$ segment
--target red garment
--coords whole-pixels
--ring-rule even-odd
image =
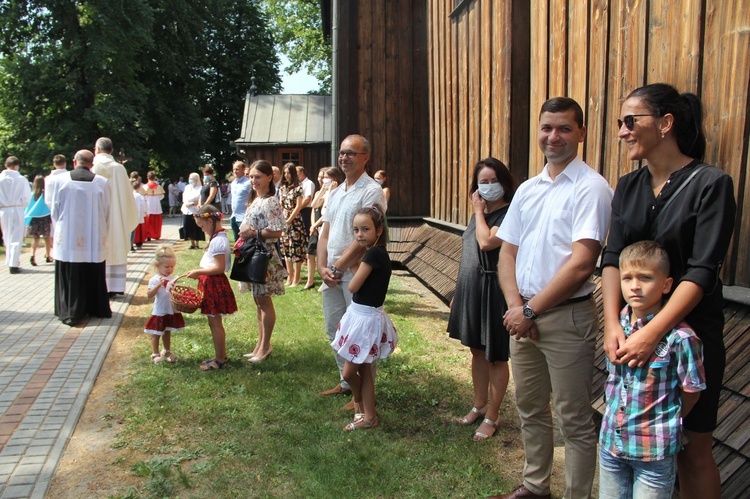
[[[166,331],[182,331],[185,326],[184,318],[180,312],[163,316],[151,315],[146,324],[144,329],[146,333],[161,335]]]
[[[146,237],[153,239],[161,239],[162,223],[163,218],[161,214],[151,214],[146,217],[144,224],[146,227]]]
[[[204,275],[199,276],[198,289],[203,292],[204,297],[201,309],[201,314],[208,315],[231,314],[238,310],[234,294],[226,274],[221,274],[208,276]]]
[[[134,241],[133,239],[134,244],[141,244],[145,242],[146,238],[146,227],[145,222],[138,225],[134,231]]]

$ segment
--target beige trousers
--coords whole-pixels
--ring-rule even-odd
[[[581,302],[557,307],[543,314],[536,321],[540,339],[533,341],[527,338],[516,340],[511,337],[511,364],[516,390],[517,408],[520,416],[526,460],[523,476],[525,485],[531,492],[541,495],[548,494],[553,460],[553,426],[550,402],[551,395],[565,445],[565,474],[566,482],[565,499],[590,498],[596,463],[597,438],[592,417],[591,399],[594,357],[598,327],[598,317],[593,300]]]

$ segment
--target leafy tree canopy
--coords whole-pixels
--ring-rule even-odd
[[[331,73],[332,59],[331,46],[324,41],[319,0],[262,0],[272,22],[273,32],[282,52],[287,55],[290,61],[289,67],[285,68],[288,72],[293,73],[304,70],[318,79],[320,86],[316,93],[329,95],[331,91],[332,77]]]
[[[279,62],[267,18],[251,0],[6,0],[0,3],[0,153],[3,157],[12,154],[22,159],[24,174],[48,170],[52,155],[62,153],[70,158],[80,148],[92,148],[98,136],[109,136],[114,140],[116,153],[123,149],[132,160],[127,169],[154,169],[163,176],[184,175],[207,163],[227,172],[235,155],[230,143],[238,134],[251,73],[257,76],[262,93],[280,92]]]

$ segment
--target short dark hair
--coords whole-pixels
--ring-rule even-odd
[[[65,156],[61,154],[58,154],[54,156],[52,161],[54,165],[66,165],[67,161]]]
[[[579,127],[583,129],[584,123],[584,118],[583,111],[580,105],[573,98],[558,96],[560,97],[555,97],[548,100],[542,105],[539,116],[546,112],[553,113],[560,113],[572,110],[574,111],[574,118]]]

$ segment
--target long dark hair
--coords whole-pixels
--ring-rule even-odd
[[[281,185],[289,187],[296,187],[300,185],[299,179],[298,178],[295,164],[290,162],[284,165],[282,171]],[[285,173],[289,170],[291,177],[291,181],[287,181]]]
[[[382,206],[378,204],[373,204],[372,206],[364,207],[358,210],[355,215],[364,215],[369,217],[372,221],[376,231],[382,228],[382,231],[380,235],[376,240],[373,246],[377,246],[386,247],[388,240],[388,228],[385,219],[385,212]]]
[[[45,186],[45,180],[42,175],[38,175],[34,178],[33,185],[33,197],[34,201],[38,200],[43,194]]]
[[[250,165],[250,170],[254,169],[258,170],[265,175],[271,176],[271,180],[269,184],[269,190],[266,197],[275,196],[275,185],[273,181],[273,171],[272,166],[269,161],[263,160],[257,160]],[[251,205],[257,196],[257,193],[252,188],[247,201],[247,206]]]
[[[469,194],[473,194],[478,188],[478,175],[483,168],[490,168],[494,170],[498,180],[502,186],[504,191],[503,199],[507,202],[510,203],[517,189],[518,184],[515,178],[511,173],[506,165],[501,161],[493,157],[489,157],[478,162],[475,166],[472,177],[472,182]]]
[[[627,98],[636,97],[653,113],[661,117],[671,113],[674,117],[674,134],[679,148],[682,153],[694,159],[703,160],[706,147],[706,139],[703,132],[702,121],[703,116],[702,105],[699,98],[694,93],[679,93],[673,86],[663,83],[656,83],[637,88],[629,94]]]

